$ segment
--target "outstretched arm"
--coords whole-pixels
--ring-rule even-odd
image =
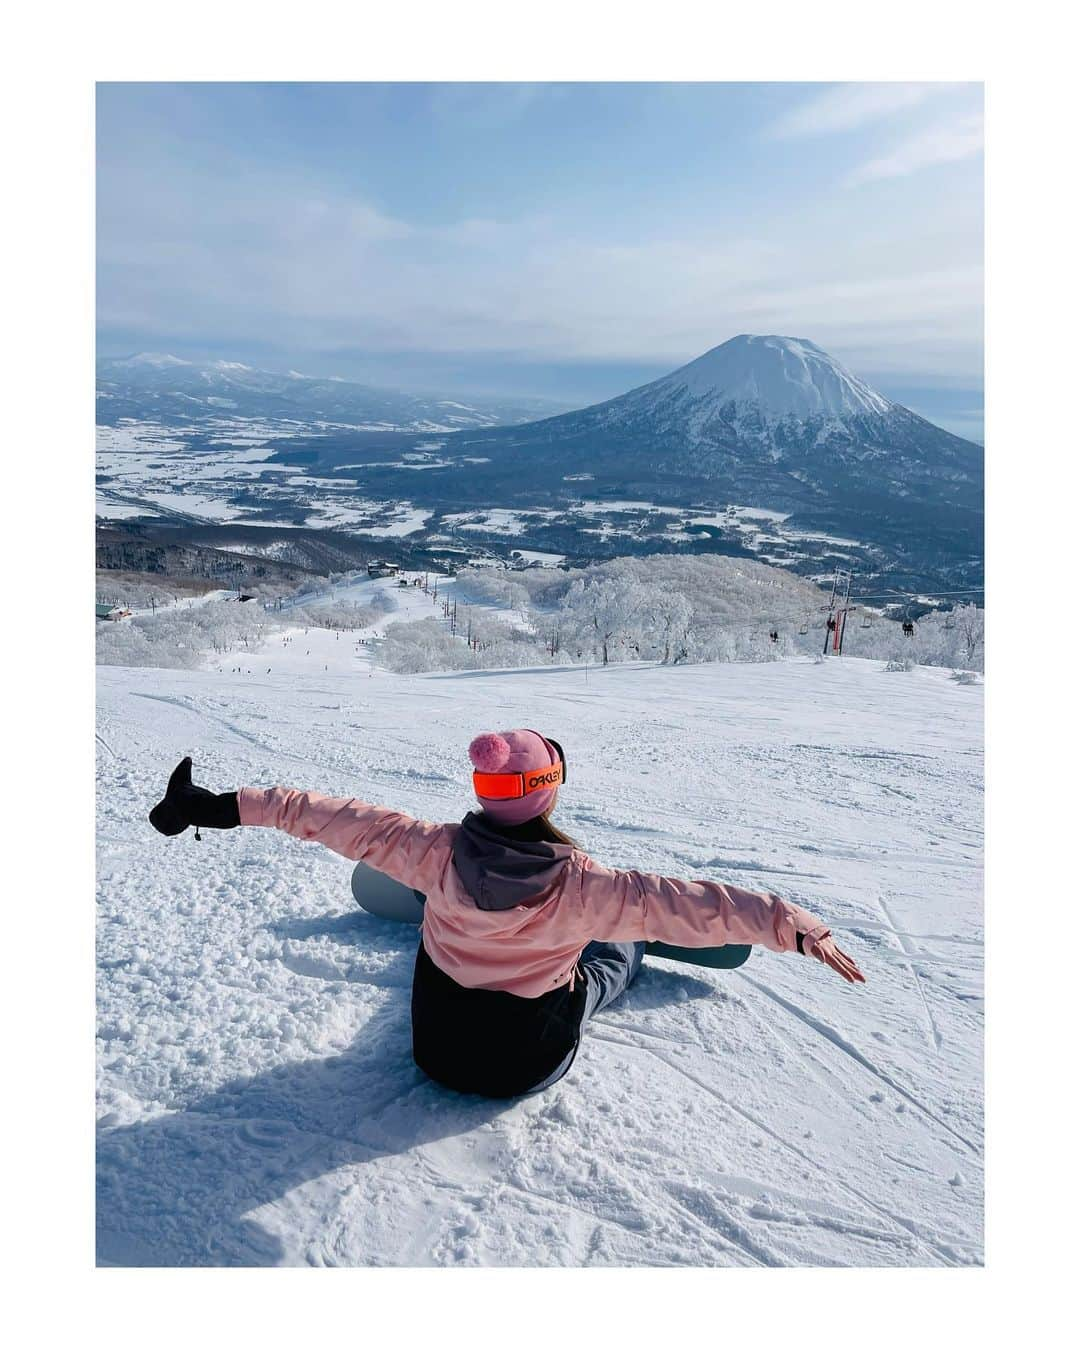
[[[172,772],[164,798],[150,812],[150,821],[160,833],[173,836],[191,827],[232,828],[241,825],[275,827],[299,839],[319,842],[350,859],[362,860],[404,884],[426,892],[431,889],[449,861],[448,826],[431,824],[354,798],[341,799],[280,787],[267,789],[249,788],[217,794],[191,783],[192,760],[188,756]]]
[[[450,860],[449,836],[452,826],[427,822],[353,798],[343,799],[282,787],[263,789],[245,787],[238,792],[240,821],[243,825],[274,827],[302,840],[315,841],[350,859],[363,861],[406,885],[426,893],[434,887]]]
[[[776,952],[797,951],[823,961],[851,983],[866,982],[854,962],[837,948],[826,925],[804,909],[772,893],[761,893],[706,880],[689,881],[638,872],[607,869],[585,856],[581,874],[581,920],[587,934],[598,939],[660,941],[687,947],[704,947],[740,943],[761,944]]]

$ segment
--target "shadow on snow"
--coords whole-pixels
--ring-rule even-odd
[[[408,981],[403,972],[355,1041],[341,1054],[279,1065],[264,1072],[231,1081],[173,1111],[142,1122],[99,1129],[97,1151],[97,1257],[99,1266],[274,1266],[287,1258],[281,1241],[249,1216],[251,1212],[343,1167],[406,1154],[419,1145],[469,1133],[517,1107],[520,1100],[495,1100],[455,1093],[428,1080],[412,1062]],[[647,1010],[689,995],[696,998],[714,994],[714,987],[694,977],[647,966],[624,998],[627,1009]],[[279,936],[301,940],[324,935],[358,949],[368,916],[331,915],[270,925]]]

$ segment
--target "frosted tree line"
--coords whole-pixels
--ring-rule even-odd
[[[376,595],[371,604],[361,605],[344,602],[323,606],[310,605],[278,612],[257,599],[244,603],[233,600],[213,601],[193,608],[159,607],[150,614],[137,614],[121,623],[99,622],[96,627],[96,660],[99,665],[142,666],[189,669],[200,668],[206,656],[256,651],[272,633],[297,626],[316,627],[346,631],[368,628],[385,615],[388,606],[381,595]]]
[[[387,626],[378,658],[390,670],[402,674],[442,671],[508,668],[551,664],[554,659],[535,634],[489,616],[478,615],[472,621],[471,634],[466,628],[453,635],[445,620],[434,617]]]
[[[716,555],[623,558],[575,570],[537,569],[523,574],[483,568],[462,569],[455,578],[456,632],[443,616],[387,625],[380,660],[396,673],[563,664],[650,661],[665,664],[768,661],[821,655],[826,644],[827,596],[811,582],[762,563]],[[99,664],[198,667],[206,655],[255,650],[271,632],[299,625],[351,630],[375,626],[394,603],[380,592],[367,604],[344,602],[269,610],[260,602],[213,602],[191,608],[173,607],[122,622],[96,625]],[[932,612],[913,622],[909,636],[901,624],[865,608],[853,607],[846,618],[843,655],[881,660],[898,672],[927,664],[971,672],[983,670],[984,611],[973,605],[961,605],[949,612]]]
[[[509,574],[495,569],[466,569],[457,574],[457,594],[514,610],[548,660],[610,662],[649,659],[665,663],[774,660],[824,652],[828,599],[818,585],[761,563],[716,555],[662,556],[617,559],[583,569]],[[906,636],[901,623],[861,606],[853,606],[845,619],[843,654],[878,659],[910,667],[920,663],[981,672],[984,658],[984,611],[971,604],[924,615]],[[494,664],[501,651],[487,650],[483,664]]]
[[[120,623],[102,622],[96,626],[96,658],[99,665],[144,666],[190,669],[200,668],[208,653],[223,654],[233,650],[256,650],[271,633],[285,625],[257,601],[244,604],[232,601],[208,603],[194,608],[159,609],[151,615],[136,615]]]

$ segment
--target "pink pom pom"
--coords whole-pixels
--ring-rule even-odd
[[[476,769],[481,772],[492,773],[499,772],[507,763],[511,754],[511,748],[507,741],[497,733],[484,733],[479,735],[470,743],[468,751],[470,759]]]

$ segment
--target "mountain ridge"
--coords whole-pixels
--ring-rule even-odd
[[[96,367],[99,423],[113,426],[121,419],[168,419],[187,425],[229,416],[335,422],[356,427],[434,433],[533,420],[551,407],[549,400],[501,398],[458,400],[448,395],[411,393],[334,377],[307,376],[293,369],[283,374],[228,360],[191,361],[165,352],[144,351],[121,357],[99,357]]]

